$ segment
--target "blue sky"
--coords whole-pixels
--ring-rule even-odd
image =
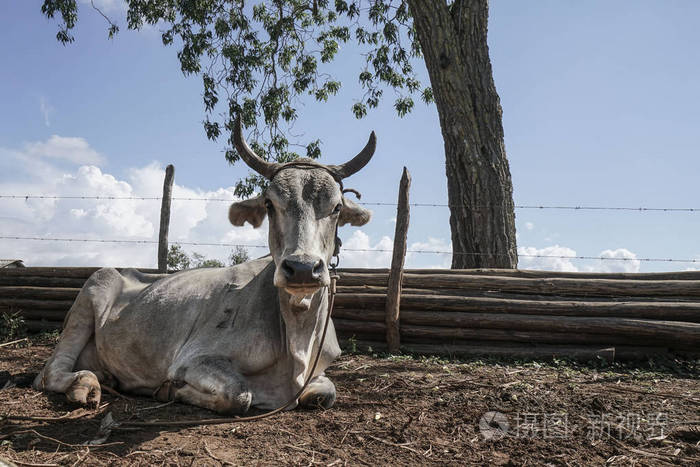
[[[700,208],[698,186],[700,134],[700,31],[696,26],[700,4],[692,1],[491,1],[489,43],[497,88],[502,101],[507,150],[511,166],[516,204],[672,207]],[[40,1],[0,1],[0,84],[0,194],[69,194],[158,196],[164,165],[176,165],[176,195],[231,199],[231,186],[248,170],[225,163],[221,143],[207,141],[202,128],[201,79],[180,74],[175,48],[163,48],[157,28],[127,32],[119,0],[98,1],[123,27],[116,40],[107,40],[105,21],[83,2],[73,45],[61,46],[55,39],[57,25],[40,14]],[[402,166],[407,166],[413,175],[411,201],[421,203],[447,203],[443,145],[435,107],[417,103],[414,112],[401,120],[394,115],[390,90],[385,104],[360,121],[351,116],[350,107],[361,91],[355,80],[361,59],[357,48],[348,44],[330,70],[344,83],[341,92],[326,105],[306,101],[294,130],[323,140],[324,162],[340,163],[362,148],[371,129],[376,130],[380,142],[372,164],[345,184],[361,191],[366,202],[395,202]],[[516,210],[519,248],[529,254],[611,256],[700,259],[697,237],[700,213],[655,213],[580,211],[538,211]],[[32,201],[0,199],[0,235],[94,238],[154,239],[157,235],[158,202]],[[21,257],[30,265],[78,264],[151,266],[155,261],[155,247],[139,245],[63,244],[0,239],[0,257]],[[173,237],[179,241],[265,243],[265,232],[232,228],[225,219],[226,202],[180,202],[173,213]],[[449,212],[443,207],[413,207],[408,248],[450,250]],[[662,270],[698,267],[698,263],[650,263],[521,258],[520,266],[575,270]],[[372,207],[375,217],[368,226],[343,231],[346,247],[381,249],[392,246],[394,207]],[[389,252],[346,252],[344,265],[388,265]],[[449,263],[449,255],[413,255],[408,258],[410,266],[443,266]],[[226,247],[186,247],[210,256],[226,257]],[[417,62],[422,77],[428,82],[423,64]]]

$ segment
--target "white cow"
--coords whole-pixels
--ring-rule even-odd
[[[248,165],[269,180],[269,187],[258,197],[232,204],[228,218],[236,227],[248,222],[257,228],[268,216],[270,256],[228,268],[196,269],[169,275],[145,274],[132,270],[100,269],[88,279],[69,312],[59,343],[33,384],[36,389],[65,393],[69,400],[84,404],[97,404],[101,398],[100,382],[115,386],[121,391],[188,403],[223,413],[243,414],[251,407],[270,409],[284,404],[302,388],[319,344],[328,304],[329,264],[335,249],[337,226],[349,223],[358,226],[368,223],[371,213],[342,196],[341,181],[364,167],[372,157],[377,142],[373,132],[365,148],[347,164],[328,167],[307,159],[285,164],[268,163],[256,155],[244,141],[239,121],[233,137],[240,155]],[[329,407],[335,402],[335,387],[323,372],[341,352],[331,322],[313,380],[297,401],[300,405]]]

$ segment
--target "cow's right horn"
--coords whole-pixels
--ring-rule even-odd
[[[365,147],[352,159],[344,164],[336,166],[329,166],[329,169],[339,176],[341,179],[349,177],[360,170],[371,160],[376,148],[376,136],[373,130]]]
[[[235,121],[234,140],[235,145],[241,158],[249,167],[267,179],[271,179],[278,169],[280,164],[270,162],[266,161],[256,154],[247,144],[243,136],[241,121],[239,116],[237,116]]]

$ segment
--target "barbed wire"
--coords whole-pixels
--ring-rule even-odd
[[[700,208],[656,207],[609,206],[567,205],[514,205],[515,209],[542,210],[609,211],[663,212],[700,212]],[[144,201],[160,201],[163,197],[155,196],[148,197],[128,196],[118,196],[42,195],[0,195],[0,199],[47,199],[58,200],[62,199],[81,200],[121,200]],[[413,207],[433,207],[464,208],[473,210],[490,208],[492,205],[484,205],[472,206],[455,204],[433,203],[408,203]],[[227,202],[233,202],[237,200],[231,198],[182,197],[181,197],[172,197],[173,201]],[[357,204],[368,206],[398,206],[393,202],[358,202]]]
[[[645,258],[610,257],[575,255],[550,255],[528,254],[517,254],[521,258],[579,259],[588,260],[623,261],[658,262],[700,263],[700,259]],[[33,237],[7,236],[0,236],[0,240],[58,241],[67,242],[108,243],[141,244],[159,244],[157,240],[115,239],[88,239]],[[269,249],[269,245],[256,245],[232,243],[204,242],[172,241],[171,244],[194,246],[209,246],[255,248]],[[461,255],[476,256],[506,256],[506,254],[475,252],[459,252],[416,249],[418,250],[407,250],[406,253],[427,254]],[[342,251],[363,252],[369,252],[373,253],[382,252],[394,252],[390,249],[372,249],[350,248],[343,247]]]

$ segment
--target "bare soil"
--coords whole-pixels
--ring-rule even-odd
[[[163,405],[154,400],[129,396],[129,400],[103,393],[103,406],[87,414],[69,403],[62,394],[44,394],[27,387],[52,350],[55,339],[47,336],[0,348],[0,389],[0,423],[0,459],[20,465],[313,465],[527,465],[630,465],[700,465],[700,382],[697,361],[673,360],[630,365],[610,364],[601,361],[584,364],[570,362],[452,361],[405,356],[380,356],[369,354],[345,354],[327,373],[337,386],[338,400],[331,410],[294,410],[257,422],[166,429],[153,427],[135,429],[115,428],[101,445],[84,445],[97,437],[100,422],[110,413],[115,420],[167,420],[216,417],[209,411],[179,404]],[[49,422],[2,417],[58,417],[67,415],[80,418]]]

